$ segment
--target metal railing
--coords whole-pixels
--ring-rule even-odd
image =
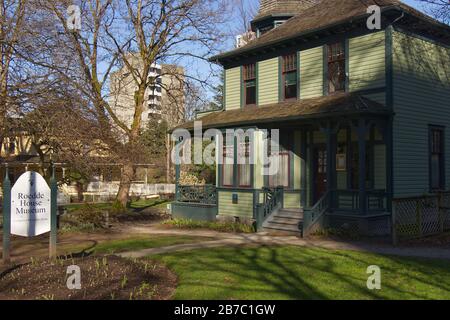
[[[179,185],[177,188],[176,197],[176,201],[180,202],[202,204],[213,205],[217,205],[217,188],[213,185]]]
[[[304,212],[304,216],[302,232],[303,236],[307,236],[313,231],[315,226],[322,220],[325,214],[328,210],[330,205],[330,198],[331,192],[327,191],[312,208]]]
[[[277,210],[283,207],[284,190],[283,187],[278,187],[274,189],[268,188],[262,188],[263,196],[263,203],[259,204],[256,204],[255,218],[257,225],[257,229],[259,230],[270,215]]]

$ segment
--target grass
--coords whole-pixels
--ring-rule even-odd
[[[183,236],[161,236],[153,235],[151,236],[144,236],[128,238],[124,239],[112,240],[103,241],[97,244],[92,250],[95,253],[114,253],[152,248],[162,247],[175,245],[179,244],[183,244],[192,243],[211,240],[205,237]]]
[[[287,246],[274,246],[272,247],[259,247],[208,249],[202,249],[186,252],[160,255],[152,257],[165,263],[177,274],[179,282],[175,295],[175,299],[320,299],[450,299],[450,270],[449,261],[398,257],[348,251],[334,251],[322,249]],[[381,267],[381,290],[368,290],[366,284],[368,278],[367,269],[371,264]]]
[[[161,223],[165,226],[181,229],[207,229],[222,232],[227,232],[250,233],[254,233],[255,231],[253,226],[248,224],[232,222],[217,222],[199,221],[195,221],[187,219],[175,219],[171,220],[168,220]]]

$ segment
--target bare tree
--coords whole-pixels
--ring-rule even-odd
[[[218,25],[226,18],[224,5],[220,1],[208,0],[128,0],[124,1],[102,0],[84,0],[76,2],[80,7],[82,22],[82,30],[72,30],[66,20],[66,9],[73,1],[40,0],[40,8],[53,15],[58,22],[50,44],[42,42],[42,48],[55,55],[51,63],[41,60],[39,64],[53,70],[81,95],[87,98],[86,112],[90,113],[102,136],[102,142],[106,144],[109,150],[122,163],[122,175],[117,200],[124,205],[127,203],[130,186],[135,173],[133,166],[140,157],[139,138],[142,131],[142,116],[145,106],[147,89],[154,84],[155,79],[149,76],[153,65],[158,62],[185,61],[189,59],[205,59],[215,52],[215,43],[222,38]],[[133,83],[133,115],[131,124],[126,124],[118,115],[114,108],[114,100],[109,89],[114,71],[125,67],[127,71],[126,77]],[[194,77],[185,74],[184,82]],[[57,64],[55,56],[59,59]]]
[[[421,2],[425,4],[425,11],[437,19],[443,22],[444,23],[449,24],[450,22],[450,1],[446,0],[418,0]]]
[[[16,48],[20,42],[23,34],[23,28],[25,21],[25,9],[27,2],[26,0],[0,0],[0,131],[0,144],[2,143],[7,129],[7,116],[15,104],[12,98],[11,87],[13,82],[12,80],[14,71],[17,71],[19,63],[15,54]]]

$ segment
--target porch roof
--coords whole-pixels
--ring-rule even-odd
[[[202,122],[203,129],[214,128],[220,128],[240,126],[246,126],[269,123],[332,117],[341,116],[360,115],[364,114],[371,115],[388,115],[392,114],[392,110],[379,103],[354,93],[341,93],[333,95],[307,99],[276,103],[259,107],[255,106],[232,110],[214,112],[205,116],[198,120]],[[191,130],[194,128],[194,121],[189,121],[171,130],[181,128]]]

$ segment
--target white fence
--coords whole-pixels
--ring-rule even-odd
[[[119,182],[90,182],[86,190],[83,194],[87,201],[91,201],[95,202],[100,201],[107,201],[115,198],[119,189]],[[154,184],[132,183],[130,189],[130,196],[143,197],[147,197],[165,194],[175,194],[175,184]],[[75,186],[64,186],[60,188],[60,192],[58,195],[58,203],[65,203],[70,202],[70,197],[77,197],[78,194]]]

